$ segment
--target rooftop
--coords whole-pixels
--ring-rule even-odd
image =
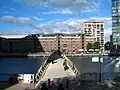
[[[1,38],[12,39],[17,39],[24,38],[29,35],[25,34],[26,35],[20,35],[14,34],[16,35],[0,35]]]

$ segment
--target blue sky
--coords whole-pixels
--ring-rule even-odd
[[[70,28],[69,29],[72,27],[69,27],[71,24],[71,22],[73,27],[75,23],[76,25],[76,21],[79,21],[78,24],[82,21],[89,19],[95,19],[103,20],[105,23],[105,33],[108,33],[111,34],[111,0],[70,0],[1,0],[0,3],[0,33],[5,34],[14,34],[35,33],[39,33],[48,32],[48,33],[53,31],[52,29],[54,28],[54,33],[55,32],[59,32],[62,30],[59,30],[57,29],[61,29],[56,25],[65,26],[66,29]],[[66,31],[64,28],[64,30],[61,31],[67,32],[69,32],[69,30]],[[108,38],[108,34],[106,36],[107,40]],[[46,29],[50,29],[51,30],[46,30]],[[58,30],[58,31],[55,31],[56,30]],[[68,28],[67,26],[68,25]]]

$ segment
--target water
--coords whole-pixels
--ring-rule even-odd
[[[37,72],[41,65],[47,57],[40,57],[36,58],[0,58],[0,81],[8,80],[8,77],[13,74],[35,74]]]
[[[35,74],[37,72],[41,65],[47,57],[39,57],[35,58],[0,58],[0,81],[8,80],[8,77],[12,74],[20,73],[27,74]],[[90,57],[69,57],[76,66],[76,68],[77,68],[79,72],[84,73],[89,72],[89,71],[93,73],[98,72],[99,74],[99,69],[100,63],[93,63],[91,62],[92,58]],[[117,57],[112,57],[104,56],[103,58],[104,62],[100,65],[102,65],[102,70],[101,68],[102,72],[104,72],[105,73],[104,78],[107,79],[111,79],[113,75],[112,74],[114,70],[115,64],[116,63],[112,64],[111,65],[111,61],[115,58]]]

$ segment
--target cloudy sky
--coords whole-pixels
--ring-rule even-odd
[[[105,27],[105,34],[106,40],[109,40],[109,36],[111,33],[111,0],[0,0],[0,33],[3,34],[17,34],[36,33],[57,33],[61,32],[65,33],[80,32],[80,28],[82,28],[82,26],[81,26],[84,21],[90,19],[96,19],[104,21]]]

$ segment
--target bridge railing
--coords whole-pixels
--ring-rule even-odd
[[[63,57],[67,62],[70,67],[73,71],[76,76],[79,76],[80,74],[76,67],[71,61],[71,60],[64,55],[62,55]]]
[[[40,81],[43,77],[49,65],[49,63],[47,62],[47,58],[46,60],[42,65],[36,74],[35,80],[36,78],[36,83],[40,82]]]

